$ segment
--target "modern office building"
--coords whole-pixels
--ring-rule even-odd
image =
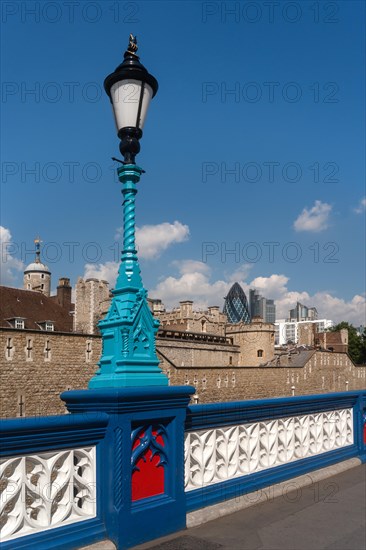
[[[250,323],[251,319],[247,298],[245,293],[241,286],[236,282],[235,282],[229,291],[227,296],[225,297],[225,301],[223,311],[227,315],[228,323],[237,323],[241,322],[246,323]]]
[[[276,308],[274,300],[265,298],[255,289],[249,289],[249,303],[250,315],[252,319],[255,317],[260,317],[264,322],[269,323],[275,323],[276,317]]]
[[[318,319],[318,313],[316,307],[308,307],[304,305],[299,302],[298,301],[295,307],[289,311],[289,317],[288,321],[314,321]]]

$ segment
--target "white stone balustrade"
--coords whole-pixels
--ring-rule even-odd
[[[35,455],[20,456],[1,459],[0,464],[0,541],[5,541],[92,518],[96,516],[96,501],[95,446],[86,448],[46,452]]]
[[[353,426],[353,408],[339,410],[329,411],[243,424],[186,432],[185,445],[185,490],[189,491],[257,472],[352,445],[354,441]]]

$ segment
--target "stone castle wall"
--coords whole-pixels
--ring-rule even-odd
[[[218,365],[227,366],[233,365],[237,367],[240,353],[238,346],[226,344],[212,344],[201,342],[196,343],[192,342],[178,341],[165,339],[157,337],[156,342],[156,347],[159,359],[167,365],[182,367],[186,366],[190,367],[193,365],[199,367],[214,367]]]
[[[59,397],[60,393],[69,389],[79,389],[86,388],[89,380],[96,371],[96,363],[99,359],[101,351],[101,338],[89,335],[72,335],[68,334],[26,330],[0,329],[0,417],[49,415],[65,413],[65,406]]]
[[[168,312],[164,310],[162,311],[153,309],[154,314],[160,321],[162,328],[174,330],[208,333],[224,336],[227,322],[227,316],[220,311],[218,306],[211,306],[205,311],[193,311],[193,301],[181,301],[179,307],[173,310]]]
[[[175,367],[165,361],[161,365],[164,371],[168,375],[171,385],[194,385],[199,399],[199,403],[221,402],[276,397],[284,397],[293,395],[305,395],[366,389],[366,366],[354,366],[347,354],[343,353],[330,353],[317,351],[304,367],[245,367],[241,366],[233,367]]]
[[[184,341],[157,337],[156,346],[162,369],[166,372],[172,385],[192,384],[196,387],[200,403],[227,401],[284,396],[310,394],[361,389],[366,388],[366,367],[355,367],[346,353],[314,351],[305,366],[268,367],[240,366],[240,351],[237,345],[216,343]],[[84,389],[95,372],[101,352],[101,338],[97,335],[56,333],[39,331],[7,329],[0,329],[0,417],[6,417],[63,414],[66,410],[58,395],[69,389]]]

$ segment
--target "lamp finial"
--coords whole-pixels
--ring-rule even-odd
[[[127,49],[127,53],[128,52],[136,55],[137,49],[138,51],[137,40],[137,36],[135,36],[132,34],[130,34],[129,39],[129,44]]]

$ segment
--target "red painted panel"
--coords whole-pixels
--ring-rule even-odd
[[[134,501],[164,493],[164,464],[158,465],[160,461],[160,457],[158,454],[152,455],[151,449],[147,449],[143,456],[142,455],[136,464],[137,468],[132,474],[132,501]],[[163,439],[160,435],[156,438],[156,442],[163,446],[165,445]],[[139,437],[133,445],[133,449],[139,446]],[[152,432],[155,437],[157,432]],[[140,436],[141,438],[144,434],[142,432]]]

